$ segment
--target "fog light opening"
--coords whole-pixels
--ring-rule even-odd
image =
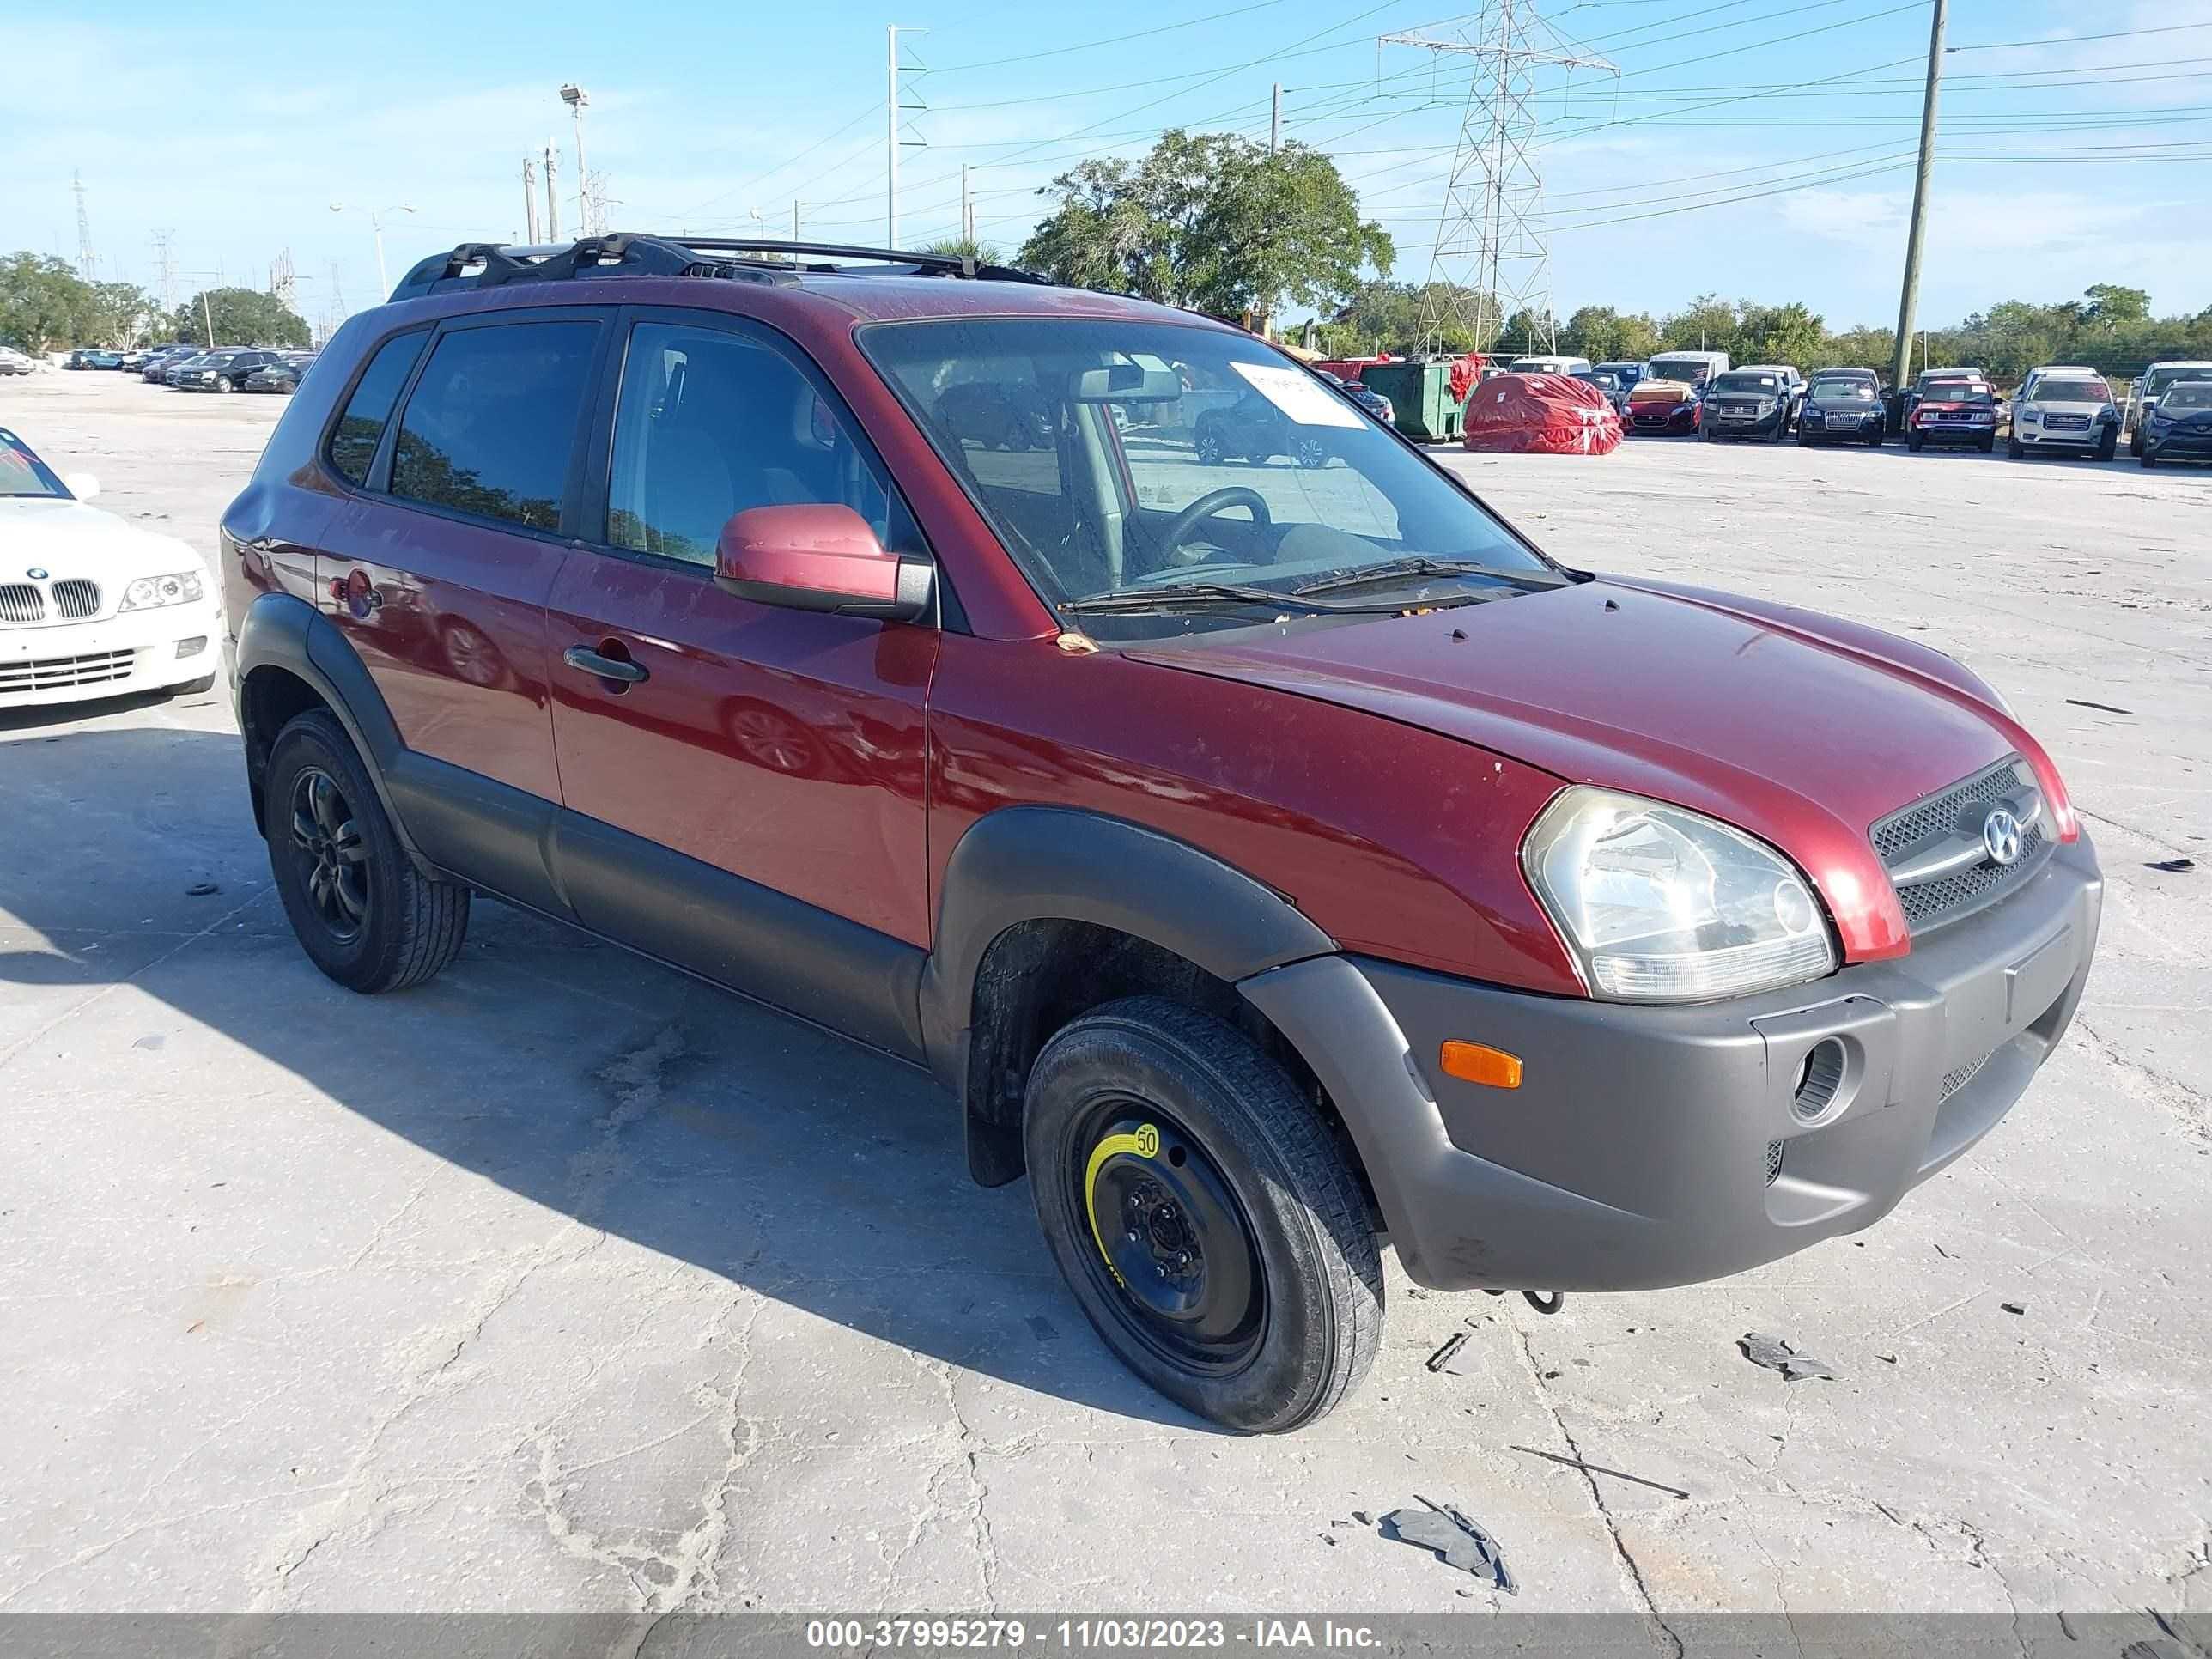
[[[1815,1124],[1826,1119],[1836,1106],[1844,1078],[1847,1059],[1841,1042],[1832,1037],[1822,1040],[1808,1052],[1800,1067],[1792,1101],[1792,1114],[1802,1124]]]
[[[180,659],[195,656],[205,649],[208,642],[207,636],[191,636],[177,641],[174,657]]]

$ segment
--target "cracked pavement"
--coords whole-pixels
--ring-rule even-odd
[[[2094,829],[2111,880],[2100,964],[2070,1039],[1996,1133],[1874,1229],[1731,1281],[1643,1297],[1577,1297],[1549,1319],[1516,1299],[1426,1295],[1392,1271],[1385,1348],[1362,1394],[1313,1431],[1268,1441],[1221,1436],[1153,1398],[1109,1358],[1050,1269],[1022,1186],[982,1193],[967,1183],[956,1115],[917,1074],[549,924],[480,902],[464,957],[428,988],[368,1001],[321,980],[291,942],[247,817],[234,731],[221,696],[0,717],[0,1608],[13,1611],[1196,1609],[2087,1612],[2212,1608],[2212,1376],[2203,1291],[2212,1223],[2212,1123],[2200,1085],[2212,1047],[2212,874],[2146,868],[2212,846],[2212,473],[1928,455],[1634,444],[1610,459],[1452,458],[1534,536],[1568,561],[1765,592],[1895,629],[1963,656],[2002,687],[2055,753]],[[103,376],[0,385],[0,416],[62,465],[101,472],[113,511],[155,515],[211,554],[214,516],[250,465],[274,402],[183,398]],[[1497,1537],[1522,1587],[1509,1601],[1364,1523],[1419,1494],[1460,1507]],[[1786,1383],[1736,1352],[1746,1330],[1779,1334],[1835,1364],[1841,1380]],[[1452,1373],[1423,1363],[1454,1328],[1470,1332]]]

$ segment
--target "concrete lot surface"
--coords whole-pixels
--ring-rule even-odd
[[[2058,757],[2100,846],[2110,882],[2101,957],[2074,1035],[2002,1129],[1874,1230],[1731,1281],[1659,1295],[1575,1297],[1552,1319],[1513,1299],[1424,1295],[1393,1273],[1386,1349],[1361,1395],[1313,1431],[1266,1441],[1220,1435],[1163,1404],[1111,1361],[1049,1267],[1023,1187],[973,1189],[951,1103],[903,1069],[556,927],[480,902],[464,957],[428,988],[364,1000],[322,980],[291,940],[249,822],[234,721],[222,696],[0,717],[0,1609],[16,1611],[885,1609],[1951,1610],[2212,1608],[2212,1129],[2201,1084],[2212,1049],[2212,473],[1978,457],[1640,442],[1606,459],[1452,458],[1492,500],[1566,561],[1765,592],[1896,629],[1962,656],[2007,692]],[[213,526],[282,404],[168,392],[118,376],[55,374],[0,384],[0,416],[60,467],[99,472],[112,510],[214,549]],[[1465,1509],[1500,1540],[1522,1589],[1506,1601],[1371,1524],[1419,1494]],[[1839,1379],[1785,1383],[1737,1352],[1752,1330],[1778,1334],[1832,1364]],[[1431,1375],[1424,1359],[1466,1328],[1468,1375]]]

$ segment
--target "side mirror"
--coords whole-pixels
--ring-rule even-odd
[[[930,613],[934,601],[934,566],[928,559],[885,550],[866,520],[849,507],[827,504],[757,507],[738,513],[726,521],[716,542],[715,585],[744,600],[793,609],[866,617],[885,621],[915,621]]]
[[[100,495],[100,484],[96,476],[87,472],[77,472],[63,476],[62,482],[71,495],[81,501],[88,501]]]

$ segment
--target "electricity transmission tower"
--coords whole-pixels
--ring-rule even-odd
[[[1440,345],[1445,330],[1455,324],[1472,332],[1477,350],[1487,350],[1503,335],[1507,319],[1518,311],[1534,320],[1530,351],[1551,352],[1555,344],[1548,285],[1548,251],[1542,215],[1535,76],[1540,68],[1590,69],[1618,76],[1618,67],[1602,58],[1557,52],[1534,0],[1492,0],[1476,25],[1476,38],[1443,40],[1416,33],[1385,34],[1380,40],[1476,60],[1422,298],[1420,325],[1424,348]]]
[[[163,312],[173,312],[177,304],[173,243],[175,232],[173,228],[165,228],[153,233],[158,287]]]
[[[297,312],[296,278],[292,255],[288,246],[282,251],[270,266],[269,291],[288,311]]]
[[[80,174],[73,171],[72,191],[75,197],[77,240],[77,274],[85,283],[97,281],[97,256],[93,244],[86,202],[86,192]]]

